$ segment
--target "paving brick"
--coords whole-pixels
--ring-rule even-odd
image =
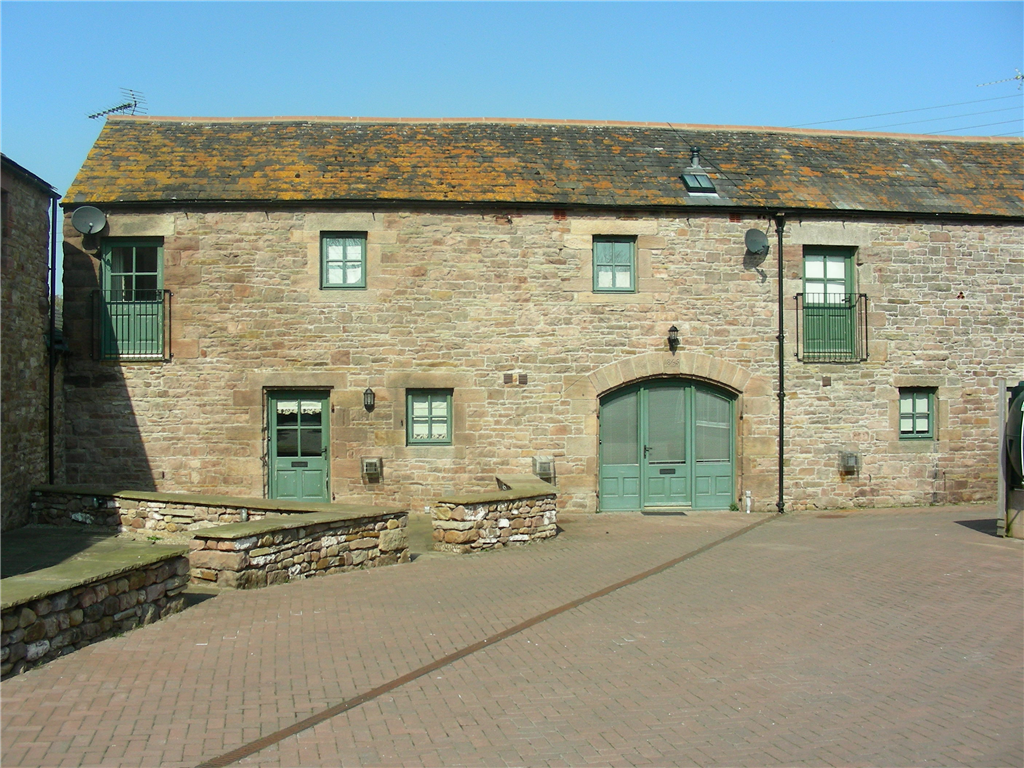
[[[1022,765],[1023,676],[1020,542],[997,539],[959,523],[981,517],[977,509],[851,513],[835,520],[800,514],[772,521],[661,572],[537,624],[244,758],[238,765],[748,765]],[[562,537],[529,547],[462,558],[429,558],[404,566],[219,596],[171,618],[72,654],[3,684],[3,765],[197,766],[501,631],[724,537],[752,522],[750,515],[718,513],[675,518],[622,515],[565,517]]]

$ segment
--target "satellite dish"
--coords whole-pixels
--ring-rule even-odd
[[[87,206],[76,209],[72,215],[72,224],[75,229],[81,233],[86,234],[95,234],[101,231],[106,224],[106,218],[104,213],[95,207],[90,206]]]
[[[756,254],[767,254],[769,246],[767,235],[763,232],[757,229],[749,229],[745,234],[745,245],[748,252]]]

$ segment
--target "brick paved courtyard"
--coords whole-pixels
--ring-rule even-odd
[[[218,596],[167,620],[83,650],[2,684],[2,765],[6,766],[558,766],[705,765],[1022,766],[1024,757],[1024,546],[990,535],[992,512],[962,508],[771,517],[713,512],[685,517],[596,516],[563,518],[560,538],[523,548],[467,557],[422,557],[412,564]],[[671,561],[679,562],[585,602],[577,601]],[[521,623],[522,630],[493,642],[485,642]]]

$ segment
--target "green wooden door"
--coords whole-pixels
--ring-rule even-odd
[[[690,440],[690,420],[687,416],[692,388],[669,384],[658,384],[641,390],[641,414],[643,446],[641,452],[644,480],[644,507],[688,506],[691,502],[691,474],[687,459]]]
[[[842,248],[818,248],[804,252],[804,343],[805,355],[853,356],[855,347],[855,309],[853,279],[853,263],[851,250]]]
[[[733,401],[731,396],[708,387],[680,381],[658,381],[626,388],[603,398],[600,405],[599,507],[603,511],[639,510],[661,508],[727,509],[734,501],[734,464]]]
[[[733,457],[734,451],[733,434],[733,401],[729,397],[705,388],[695,388],[693,393],[694,437],[694,487],[693,508],[698,509],[726,509],[735,501]]]
[[[127,241],[113,240],[104,243],[103,256],[104,294],[103,307],[105,314],[102,326],[101,351],[104,358],[161,356],[163,352],[164,325],[162,250],[160,244],[148,241]]]
[[[640,474],[639,409],[639,389],[633,388],[610,395],[602,400],[600,408],[600,467],[599,488],[601,509],[607,511],[637,510],[641,508]]]
[[[278,392],[268,396],[269,474],[269,498],[324,502],[329,501],[329,397],[327,393],[313,392]]]

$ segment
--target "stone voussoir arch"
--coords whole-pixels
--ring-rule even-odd
[[[753,375],[750,371],[718,358],[691,352],[681,352],[672,356],[661,353],[648,353],[629,358],[604,366],[581,378],[568,389],[566,394],[573,399],[585,399],[596,405],[597,400],[607,393],[642,380],[661,377],[684,377],[709,383],[732,392],[736,395],[742,394]]]

